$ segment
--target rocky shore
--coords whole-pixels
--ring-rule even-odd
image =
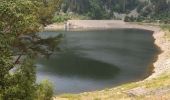
[[[155,30],[153,36],[155,39],[155,43],[161,50],[162,51],[161,54],[158,55],[158,58],[154,64],[154,73],[146,79],[146,80],[158,77],[161,73],[166,72],[170,72],[170,42],[165,36],[165,32],[159,29],[160,30]]]

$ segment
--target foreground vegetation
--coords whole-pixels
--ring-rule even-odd
[[[57,45],[60,38],[58,37],[43,39],[36,34],[41,31],[43,27],[52,22],[51,20],[57,8],[57,6],[60,2],[60,0],[49,0],[48,2],[44,2],[40,0],[0,0],[0,56],[0,100],[51,100],[53,95],[53,91],[52,87],[50,83],[46,81],[39,84],[36,83],[36,69],[35,65],[34,60],[37,55],[43,55],[48,57]]]

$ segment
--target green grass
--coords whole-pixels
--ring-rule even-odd
[[[161,27],[161,29],[165,31],[165,38],[169,40],[167,41],[170,41],[170,24],[163,24],[159,26]]]
[[[86,98],[88,100],[112,100],[113,97],[116,100],[132,100],[130,99],[139,100],[150,100],[148,99],[154,100],[158,98],[157,96],[153,94],[154,95],[150,95],[144,96],[146,95],[134,96],[135,97],[130,96],[126,93],[124,92],[134,88],[140,87],[144,87],[148,89],[156,89],[161,88],[167,86],[169,86],[170,84],[170,73],[164,73],[162,74],[157,78],[150,80],[146,81],[136,82],[131,83],[122,85],[111,89],[107,89],[100,91],[92,92],[81,94],[66,94],[59,96],[62,98],[67,98],[69,100],[86,100],[83,98]],[[168,98],[170,97],[170,93],[166,93],[168,94],[165,94],[161,97],[168,97]],[[164,100],[163,98],[162,100]],[[90,98],[92,99],[89,99]]]
[[[62,98],[66,98],[70,100],[79,100],[78,97],[78,95],[70,94],[64,94],[60,96]]]
[[[170,32],[170,24],[163,24],[159,26],[164,30],[169,30]]]

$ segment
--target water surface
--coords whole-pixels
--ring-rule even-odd
[[[45,79],[49,79],[53,83],[55,90],[55,94],[68,93],[78,93],[88,91],[98,90],[111,87],[127,82],[134,81],[145,78],[148,74],[152,65],[154,57],[158,52],[157,48],[154,44],[154,40],[152,36],[153,32],[144,30],[132,29],[116,29],[112,30],[108,30],[88,31],[64,32],[43,32],[42,35],[44,37],[54,36],[60,33],[65,35],[65,36],[60,46],[62,50],[61,52],[55,52],[49,59],[39,58],[37,61],[37,77],[38,81]]]

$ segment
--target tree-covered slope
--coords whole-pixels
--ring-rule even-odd
[[[169,21],[170,15],[170,0],[63,0],[63,3],[61,7],[61,11],[68,13],[70,12],[79,14],[87,16],[93,19],[109,19],[114,18],[116,17],[115,13],[127,15],[129,17],[134,16],[132,17],[137,17],[132,15],[138,15],[139,19],[149,19]],[[133,14],[133,11],[136,10],[137,14]]]
[[[95,19],[95,17],[101,17],[99,18],[97,19],[103,18],[112,17],[113,13],[113,12],[126,13],[132,10],[137,7],[139,1],[137,0],[127,0],[129,1],[125,0],[64,0],[63,4],[61,8],[62,8],[63,12],[72,12],[80,14],[84,14],[89,16]],[[105,14],[105,16],[103,16],[99,13]],[[96,15],[96,16],[94,15],[95,13]],[[100,15],[97,15],[98,14]]]

